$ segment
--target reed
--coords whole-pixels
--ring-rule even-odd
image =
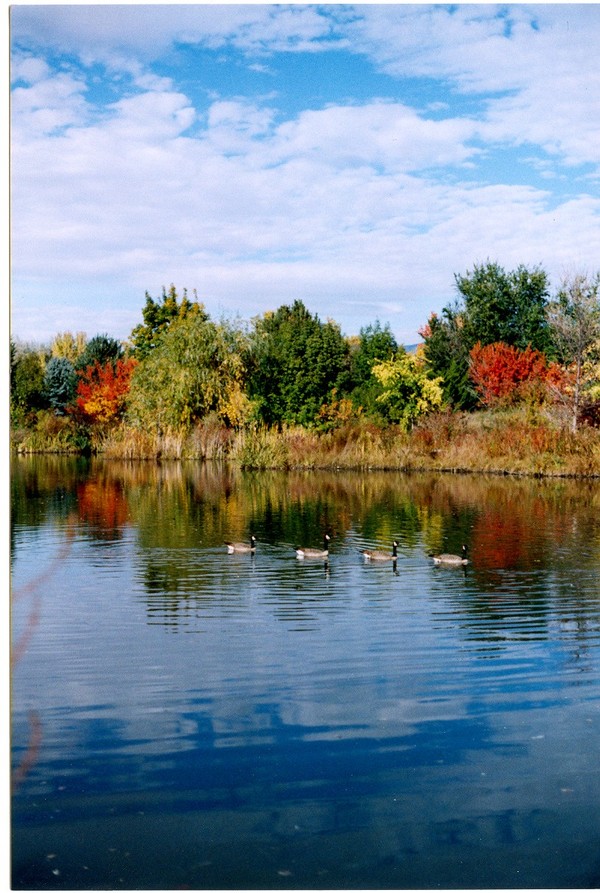
[[[154,459],[172,460],[176,459],[223,460],[229,456],[234,434],[209,415],[190,432],[180,431],[151,431],[123,424],[113,429],[97,447],[94,451],[108,458],[133,460]]]
[[[539,475],[572,475],[581,476],[600,475],[600,433],[597,429],[583,428],[574,434],[562,426],[555,424],[551,418],[540,416],[532,420],[524,411],[501,412],[465,415],[431,458],[431,468],[435,469]]]
[[[117,459],[134,460],[158,458],[160,454],[160,448],[156,434],[137,428],[122,425],[115,429],[106,439],[104,443],[102,453],[106,458]]]
[[[186,449],[187,441],[187,436],[184,432],[170,431],[149,434],[135,430],[129,433],[129,441],[138,447],[138,453],[130,458],[151,458],[169,460],[179,460],[191,457],[191,451]],[[150,449],[144,448],[147,443]]]
[[[440,412],[427,416],[408,433],[397,426],[383,427],[359,417],[326,431],[290,426],[277,429],[256,425],[235,431],[222,425],[216,416],[209,416],[188,432],[153,432],[122,425],[102,435],[97,431],[91,443],[92,452],[113,459],[140,460],[145,459],[227,461],[246,469],[293,469],[420,470],[466,472],[487,472],[521,475],[551,475],[600,476],[600,429],[584,426],[574,433],[552,415],[521,408],[509,410],[468,413]],[[77,452],[76,430],[68,420],[44,416],[32,429],[17,431],[20,452]]]
[[[192,458],[206,460],[224,460],[230,455],[235,435],[233,431],[223,425],[216,413],[212,413],[196,425],[184,444],[184,452],[187,458]]]
[[[257,469],[286,469],[290,467],[289,452],[289,447],[285,437],[278,431],[261,426],[256,426],[251,429],[239,431],[233,441],[230,458],[239,463],[242,468]]]

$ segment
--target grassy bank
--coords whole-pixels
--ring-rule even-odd
[[[357,425],[320,435],[297,428],[278,432],[266,431],[240,435],[233,444],[232,457],[246,467],[369,469],[430,470],[457,472],[479,472],[513,474],[600,476],[600,430],[585,428],[574,434],[547,421],[534,422],[515,414],[497,414],[457,415],[433,415],[409,433],[393,428],[381,430],[369,425]]]
[[[187,434],[160,434],[122,426],[108,433],[95,432],[91,450],[108,458],[137,460],[162,459],[229,460],[245,468],[262,469],[318,468],[427,470],[539,475],[600,476],[600,429],[582,427],[575,435],[552,417],[513,410],[504,412],[440,413],[428,416],[408,434],[397,427],[381,428],[360,418],[327,432],[317,432],[298,427],[284,428],[280,431],[260,427],[239,431],[224,428],[215,418],[208,418]],[[73,439],[69,437],[68,421],[55,420],[52,424],[39,425],[34,431],[13,431],[16,448],[23,452],[74,452]]]

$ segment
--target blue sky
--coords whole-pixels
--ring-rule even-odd
[[[320,319],[335,319],[348,336],[376,320],[389,324],[399,341],[412,344],[428,316],[455,298],[454,276],[490,258],[507,268],[542,266],[555,288],[569,271],[597,272],[600,260],[600,5],[243,5],[16,5],[11,7],[11,304],[13,337],[43,343],[66,330],[126,338],[140,319],[146,291],[159,298],[163,286],[196,291],[212,317],[252,317],[300,298]]]

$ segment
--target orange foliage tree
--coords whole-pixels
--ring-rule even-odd
[[[129,391],[132,373],[138,361],[132,357],[127,359],[119,359],[114,362],[109,361],[104,364],[96,363],[79,372],[80,379],[78,383],[76,403],[78,412],[84,422],[97,425],[109,425],[118,420],[124,410],[126,397]]]
[[[499,341],[485,346],[479,342],[470,350],[470,364],[469,373],[482,402],[487,405],[512,404],[527,400],[540,403],[547,395],[547,385],[559,386],[561,379],[561,371],[555,363],[549,363],[545,354],[529,346],[523,350]]]

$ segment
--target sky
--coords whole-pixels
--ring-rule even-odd
[[[521,265],[547,271],[553,290],[568,273],[600,270],[600,5],[359,4],[11,5],[11,332],[16,340],[48,344],[58,332],[105,334],[124,340],[141,320],[146,291],[157,300],[171,284],[202,301],[211,317],[246,320],[299,299],[323,321],[334,319],[348,336],[379,320],[404,344],[414,343],[429,316],[457,298],[455,278],[490,260],[511,271]]]

